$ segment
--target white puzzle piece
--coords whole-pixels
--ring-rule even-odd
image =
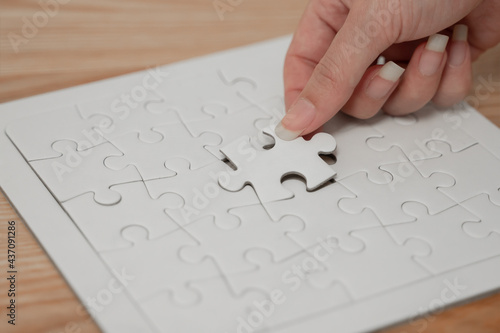
[[[415,221],[391,226],[387,227],[388,232],[400,243],[404,243],[411,239],[420,239],[426,241],[432,247],[432,253],[428,256],[415,259],[429,270],[436,274],[441,272],[450,270],[500,254],[500,235],[496,235],[483,239],[473,238],[465,233],[462,226],[468,222],[477,221],[476,217],[462,207],[458,205],[434,215],[429,215],[426,207],[420,203],[408,202],[403,205],[403,210],[409,214],[415,217]]]
[[[268,110],[282,101],[278,97],[240,110],[232,112],[224,106],[208,108],[202,110],[213,118],[207,120],[203,120],[187,123],[186,125],[194,135],[200,135],[206,131],[210,131],[219,134],[222,138],[222,144],[218,147],[205,147],[211,152],[220,159],[224,159],[224,155],[220,152],[220,148],[243,136],[255,137],[258,133],[257,125],[259,121],[269,121],[270,117]]]
[[[471,236],[484,239],[487,238],[500,236],[500,207],[491,202],[486,194],[481,194],[480,196],[474,197],[463,202],[460,204],[480,219],[480,222],[468,222],[463,225],[464,231]]]
[[[222,153],[235,165],[237,170],[231,174],[228,181],[220,179],[221,186],[231,191],[241,190],[246,184],[251,184],[262,202],[291,198],[290,193],[281,187],[281,179],[285,176],[295,174],[305,178],[308,190],[314,190],[335,176],[335,171],[320,158],[319,154],[332,154],[336,147],[336,143],[333,137],[325,133],[318,133],[311,140],[307,141],[301,138],[291,141],[284,141],[276,136],[273,129],[267,128],[262,131],[275,140],[274,146],[268,150],[257,151],[252,146],[248,137],[243,137],[221,149]],[[259,169],[268,171],[264,173],[255,173]]]
[[[77,151],[77,146],[75,142],[69,141],[58,141],[53,144],[53,149],[61,153],[60,157],[42,160],[31,161],[30,163],[35,171],[44,181],[51,190],[55,197],[61,202],[66,201],[80,195],[90,192],[94,192],[94,200],[99,203],[105,205],[112,205],[118,203],[121,198],[119,194],[109,188],[113,185],[130,182],[140,181],[141,177],[134,167],[128,167],[116,172],[105,167],[104,161],[107,157],[119,155],[119,151],[109,143],[105,143],[83,151]]]
[[[159,126],[164,124],[179,123],[180,118],[176,110],[172,109],[154,112],[148,110],[149,104],[161,101],[161,97],[155,92],[153,88],[147,88],[150,80],[155,80],[151,74],[153,72],[149,71],[144,76],[142,80],[133,82],[120,86],[120,93],[112,93],[108,95],[102,96],[98,99],[88,101],[78,104],[77,108],[84,117],[90,117],[105,116],[113,120],[113,125],[106,131],[101,131],[102,136],[109,140],[111,140],[134,131],[139,136],[142,141],[151,143],[161,141],[162,135],[152,130],[152,125]],[[158,81],[163,81],[162,77],[157,77]],[[145,86],[142,82],[146,82]]]
[[[212,218],[207,218],[191,223],[183,228],[198,241],[197,246],[187,246],[181,250],[181,257],[192,263],[200,262],[208,257],[212,257],[226,274],[235,273],[251,269],[253,266],[243,260],[245,251],[255,247],[261,247],[272,252],[276,260],[280,261],[301,251],[300,247],[288,237],[288,234],[298,232],[304,228],[304,223],[300,218],[293,216],[286,216],[278,221],[272,221],[260,205],[249,206],[230,209],[230,214],[237,216],[240,220],[240,225],[232,229],[222,229],[218,227]]]
[[[323,126],[323,130],[333,136],[337,143],[337,148],[334,154],[336,158],[336,162],[334,167],[337,174],[335,180],[341,180],[359,172],[366,172],[370,181],[380,184],[387,184],[391,179],[391,175],[380,169],[380,166],[405,161],[406,157],[401,149],[396,146],[391,147],[385,151],[376,151],[368,146],[367,140],[371,138],[382,137],[382,134],[373,127],[366,121],[358,120],[341,113],[339,113]],[[356,147],[355,152],[351,147]]]
[[[428,176],[433,173],[444,173],[450,175],[456,180],[453,186],[439,189],[458,203],[467,199],[485,192],[490,196],[490,200],[500,206],[500,177],[490,177],[500,171],[500,161],[482,146],[478,145],[474,145],[459,152],[452,152],[448,144],[440,142],[428,142],[429,149],[439,154],[439,158],[433,158],[415,162],[416,167],[424,176]]]
[[[131,225],[140,225],[146,228],[151,238],[156,238],[179,228],[178,224],[167,215],[167,210],[180,209],[184,204],[183,198],[175,193],[166,193],[155,199],[151,198],[143,182],[134,182],[110,186],[110,189],[120,194],[121,199],[116,205],[104,206],[95,202],[93,193],[88,193],[69,200],[63,203],[63,206],[93,246],[98,251],[106,251],[128,247],[130,242],[125,241],[121,235],[123,229]]]
[[[244,331],[244,326],[256,326],[263,327],[263,318],[259,321],[256,303],[266,305],[269,301],[266,294],[262,291],[252,290],[236,296],[229,293],[227,286],[222,279],[211,279],[203,281],[190,283],[188,287],[199,294],[200,302],[190,306],[180,306],[173,302],[171,294],[167,292],[159,293],[155,297],[141,303],[142,310],[149,315],[156,327],[158,332],[198,332],[215,333]],[[257,317],[253,320],[252,315]]]
[[[206,259],[203,263],[196,265],[190,264],[182,260],[179,256],[179,250],[184,246],[197,244],[191,236],[181,229],[153,239],[147,229],[139,225],[130,225],[122,230],[122,235],[129,243],[129,248],[100,253],[103,258],[116,273],[124,270],[134,277],[126,287],[136,300],[143,301],[156,295],[160,292],[170,292],[172,296],[172,301],[182,306],[193,305],[201,301],[198,294],[188,287],[189,281],[200,280],[219,276],[220,272],[212,261]]]
[[[500,222],[499,217],[500,137],[498,129],[465,103],[441,110],[431,104],[409,116],[396,118],[380,113],[371,120],[357,120],[339,113],[311,140],[281,141],[272,130],[284,114],[282,68],[290,37],[286,37],[0,105],[0,186],[104,333],[166,332],[317,333],[374,331],[433,311],[430,307],[450,285],[466,286],[443,304],[449,306],[500,290]],[[97,312],[88,300],[98,299],[112,286],[114,299]]]
[[[448,175],[439,173],[433,174],[426,178],[421,175],[409,161],[403,163],[386,165],[379,168],[386,171],[392,176],[392,180],[387,184],[380,184],[372,183],[367,177],[366,173],[359,173],[339,181],[343,185],[356,194],[356,198],[343,198],[339,203],[339,207],[346,212],[353,214],[358,214],[367,208],[372,209],[384,225],[410,221],[413,219],[405,214],[401,208],[404,203],[408,201],[417,201],[426,204],[433,214],[453,206],[456,203],[439,191],[437,187],[448,187],[453,185],[454,181],[452,177]]]
[[[213,133],[205,132],[194,138],[187,130],[183,124],[179,123],[177,124],[169,124],[154,128],[153,130],[161,135],[162,139],[154,143],[149,143],[141,141],[138,133],[132,132],[114,139],[111,141],[119,150],[123,152],[123,156],[117,157],[116,156],[106,159],[105,165],[114,170],[120,170],[130,165],[134,165],[138,170],[144,180],[173,176],[176,174],[165,167],[165,163],[168,159],[177,158],[184,158],[189,160],[192,168],[197,169],[218,160],[204,148],[207,146],[211,146],[219,144],[221,140],[219,136]]]
[[[284,90],[282,69],[271,61],[269,61],[269,54],[265,52],[260,52],[253,50],[246,54],[253,60],[244,66],[236,63],[226,63],[223,69],[219,69],[219,74],[225,83],[237,82],[243,78],[253,83],[252,85],[239,85],[238,95],[249,101],[255,102],[272,97],[274,92],[281,92]]]
[[[190,169],[190,165],[189,161],[182,159],[171,159],[166,162],[166,166],[175,173],[175,177],[170,177],[146,181],[146,185],[150,194],[155,198],[162,196],[164,193],[173,192],[181,196],[185,203],[178,209],[170,209],[168,213],[179,225],[186,225],[203,217],[213,216],[218,227],[225,229],[232,229],[236,227],[240,224],[240,220],[235,216],[228,213],[230,209],[241,206],[245,206],[258,204],[259,200],[253,190],[249,186],[237,192],[230,192],[220,187],[218,183],[219,177],[225,177],[229,176],[229,168],[223,163],[219,161],[195,170]]]
[[[297,252],[297,254],[280,261],[275,261],[272,253],[267,249],[255,247],[247,250],[244,254],[244,259],[248,264],[252,266],[251,270],[240,273],[230,274],[226,276],[232,291],[236,294],[240,294],[249,289],[256,288],[264,291],[270,294],[273,290],[278,289],[283,291],[286,289],[298,290],[302,282],[306,283],[309,274],[313,272],[323,271],[327,268],[318,261],[311,260],[311,258],[306,251]]]
[[[500,159],[500,141],[497,136],[497,126],[490,122],[483,122],[479,127],[476,122],[483,116],[464,101],[463,101],[446,110],[442,110],[446,115],[447,120],[451,123],[452,129],[461,128],[471,136],[476,139],[479,144],[485,148],[498,159]]]
[[[290,234],[290,237],[303,247],[308,248],[316,244],[318,240],[326,236],[332,237],[338,240],[340,245],[344,250],[355,252],[360,251],[364,248],[364,244],[360,239],[352,237],[350,233],[354,230],[370,227],[379,226],[380,222],[370,210],[365,210],[358,215],[350,214],[344,212],[338,206],[338,202],[343,198],[353,198],[356,196],[339,183],[328,183],[319,189],[313,192],[308,192],[303,182],[297,178],[284,181],[283,185],[294,194],[293,198],[286,200],[271,202],[264,204],[266,209],[272,218],[276,220],[287,215],[294,215],[300,217],[306,224],[304,230],[298,233]]]
[[[427,105],[417,113],[401,117],[376,117],[371,121],[373,126],[384,135],[382,138],[378,137],[368,140],[369,146],[377,150],[382,151],[388,150],[391,146],[399,146],[411,161],[438,156],[437,154],[426,147],[427,142],[434,140],[448,142],[452,147],[452,151],[456,152],[464,149],[476,143],[477,140],[468,135],[460,126],[456,128],[450,119],[450,115],[443,112],[437,112],[433,106]]]
[[[52,148],[55,141],[68,140],[75,142],[77,146],[76,150],[81,151],[105,142],[102,134],[112,129],[114,125],[112,119],[103,115],[94,115],[84,118],[74,105],[69,107],[61,108],[50,112],[40,113],[34,116],[19,119],[8,126],[6,131],[9,136],[28,161],[43,159],[61,157],[61,152],[56,151]]]
[[[312,286],[308,278],[310,273],[323,271],[325,268],[319,261],[314,259],[304,251],[283,261],[278,262],[274,261],[273,254],[266,250],[255,248],[246,252],[245,259],[256,267],[252,271],[226,276],[232,289],[237,295],[250,290],[249,286],[265,291],[267,295],[279,295],[279,302],[272,307],[273,313],[267,318],[266,323],[271,326],[287,323],[292,318],[303,318],[310,314],[322,311],[350,302],[351,298],[345,287],[339,283],[334,283],[326,288],[316,288]]]
[[[328,267],[325,272],[312,272],[310,278],[313,284],[319,287],[329,287],[332,283],[339,282],[346,286],[354,299],[362,299],[427,277],[431,274],[424,268],[414,261],[414,257],[424,257],[429,255],[431,251],[430,246],[426,243],[416,239],[405,243],[396,243],[383,227],[378,227],[369,229],[357,230],[352,233],[354,237],[359,237],[365,244],[366,250],[358,253],[347,252],[330,247],[330,252],[323,254],[326,258],[324,264]],[[370,274],[364,274],[370,266]]]
[[[212,109],[226,109],[230,112],[235,112],[251,105],[249,101],[238,94],[241,89],[252,88],[256,83],[250,79],[244,78],[236,78],[228,81],[218,69],[206,68],[196,73],[196,72],[189,74],[188,80],[181,80],[177,86],[173,87],[167,79],[160,84],[156,90],[161,97],[160,101],[156,101],[147,106],[149,111],[162,113],[172,110],[177,111],[184,122],[208,119],[213,118],[205,111]],[[196,94],[188,93],[189,97],[185,94],[188,92],[196,92]]]

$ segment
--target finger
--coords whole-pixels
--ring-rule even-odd
[[[420,45],[415,51],[408,65],[399,85],[389,98],[383,107],[384,112],[393,115],[404,115],[415,111],[421,108],[433,98],[439,86],[443,70],[446,64],[446,47],[449,37],[444,35],[436,34],[429,37],[427,43]]]
[[[373,66],[368,69],[349,100],[342,108],[343,112],[357,118],[366,119],[371,117],[377,113],[397,86],[400,77],[404,73],[405,69],[391,61],[381,66]]]
[[[342,106],[346,103],[367,69],[380,53],[388,47],[397,39],[397,32],[390,28],[395,24],[386,21],[383,25],[378,25],[376,31],[369,34],[365,33],[369,24],[373,25],[375,21],[372,16],[374,11],[384,10],[384,8],[378,8],[380,2],[355,2],[344,24],[333,40],[327,51],[315,68],[309,80],[300,94],[276,129],[276,133],[283,139],[290,140],[298,136],[312,132],[337,113]],[[388,15],[388,21],[394,20],[397,15]]]
[[[315,67],[326,52],[336,33],[344,21],[347,10],[345,7],[339,5],[328,8],[323,7],[323,2],[315,1],[311,1],[306,8],[295,33],[285,58],[284,73],[285,97],[285,103],[287,110],[297,98],[311,76]],[[334,24],[329,25],[327,18]],[[332,0],[329,3],[333,4]]]
[[[436,104],[440,106],[450,106],[460,101],[466,96],[469,91],[472,79],[471,62],[471,53],[467,39],[468,29],[466,25],[459,24],[454,27],[453,35],[449,47],[447,61],[441,81],[436,94],[432,100]]]

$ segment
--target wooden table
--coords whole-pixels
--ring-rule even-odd
[[[10,32],[20,35],[25,19],[29,20],[42,9],[36,0],[2,0],[0,6],[0,103],[118,75],[287,34],[293,32],[305,4],[306,0],[233,0],[233,10],[225,13],[221,20],[213,6],[213,0],[58,0],[63,2],[45,24],[20,44],[16,53],[8,39]],[[4,314],[6,282],[2,275],[0,282],[0,296],[2,311],[0,326],[1,332],[98,332],[96,325],[81,308],[79,302],[50,260],[4,196],[0,194],[0,238],[4,245],[8,219],[18,222],[18,264],[19,270],[18,291],[18,324],[14,329],[7,327]],[[383,332],[499,332],[500,294],[475,302],[448,310],[425,321],[426,326],[406,324]],[[496,84],[488,96],[479,100],[479,111],[500,126],[500,46],[481,58],[475,65],[475,80],[470,96],[476,96],[474,90],[482,84],[480,78],[487,79],[491,75]],[[4,271],[7,251],[0,250],[0,268]]]

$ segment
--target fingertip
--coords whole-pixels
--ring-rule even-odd
[[[275,134],[281,139],[286,141],[290,141],[300,136],[301,132],[302,131],[292,131],[288,129],[285,128],[282,123],[280,123],[276,126],[275,130]]]
[[[470,53],[468,44],[467,40],[468,30],[468,26],[461,24],[454,26],[454,29],[451,44],[449,50],[448,61],[448,65],[452,67],[459,67],[465,63],[467,57],[467,53]]]
[[[394,83],[399,80],[399,79],[403,74],[406,70],[392,61],[389,61],[383,65],[378,74],[378,76],[385,80],[390,81]]]
[[[397,86],[400,78],[403,74],[405,70],[404,68],[391,61],[382,66],[378,65],[368,68],[360,83],[349,100],[343,108],[343,112],[359,119],[367,119],[373,117],[381,108],[387,99]]]
[[[445,35],[439,34],[434,34],[428,38],[425,48],[424,52],[422,52],[419,62],[419,66],[418,67],[420,72],[423,76],[430,77],[434,76],[439,73],[442,68],[443,59],[446,55],[446,47],[448,43],[449,37]]]
[[[449,38],[446,36],[437,34],[429,37],[427,42],[423,43],[416,48],[405,71],[404,77],[396,90],[389,98],[382,109],[388,114],[395,116],[405,115],[418,110],[434,98],[440,86],[442,77],[447,63],[447,55],[446,48]]]
[[[276,128],[275,131],[279,138],[287,141],[292,140],[301,135],[308,126],[312,123],[315,118],[316,114],[316,107],[310,101],[305,98],[299,98],[290,108],[287,113],[283,118]]]
[[[442,107],[447,107],[457,103],[468,95],[472,79],[471,57],[469,45],[467,41],[468,29],[466,25],[460,24],[454,27],[452,39],[449,46],[447,63],[438,90],[433,99],[434,103]]]

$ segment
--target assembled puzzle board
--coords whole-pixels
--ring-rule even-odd
[[[365,122],[339,114],[324,127],[325,133],[306,141],[283,142],[273,136],[273,125],[283,114],[282,64],[290,38],[286,37],[179,63],[0,105],[0,186],[104,332],[357,332],[372,331],[498,290],[500,286],[500,131],[465,103],[443,111],[430,105],[412,115],[396,119],[382,114]],[[305,179],[286,175],[300,173]],[[320,159],[318,153],[330,155]]]

